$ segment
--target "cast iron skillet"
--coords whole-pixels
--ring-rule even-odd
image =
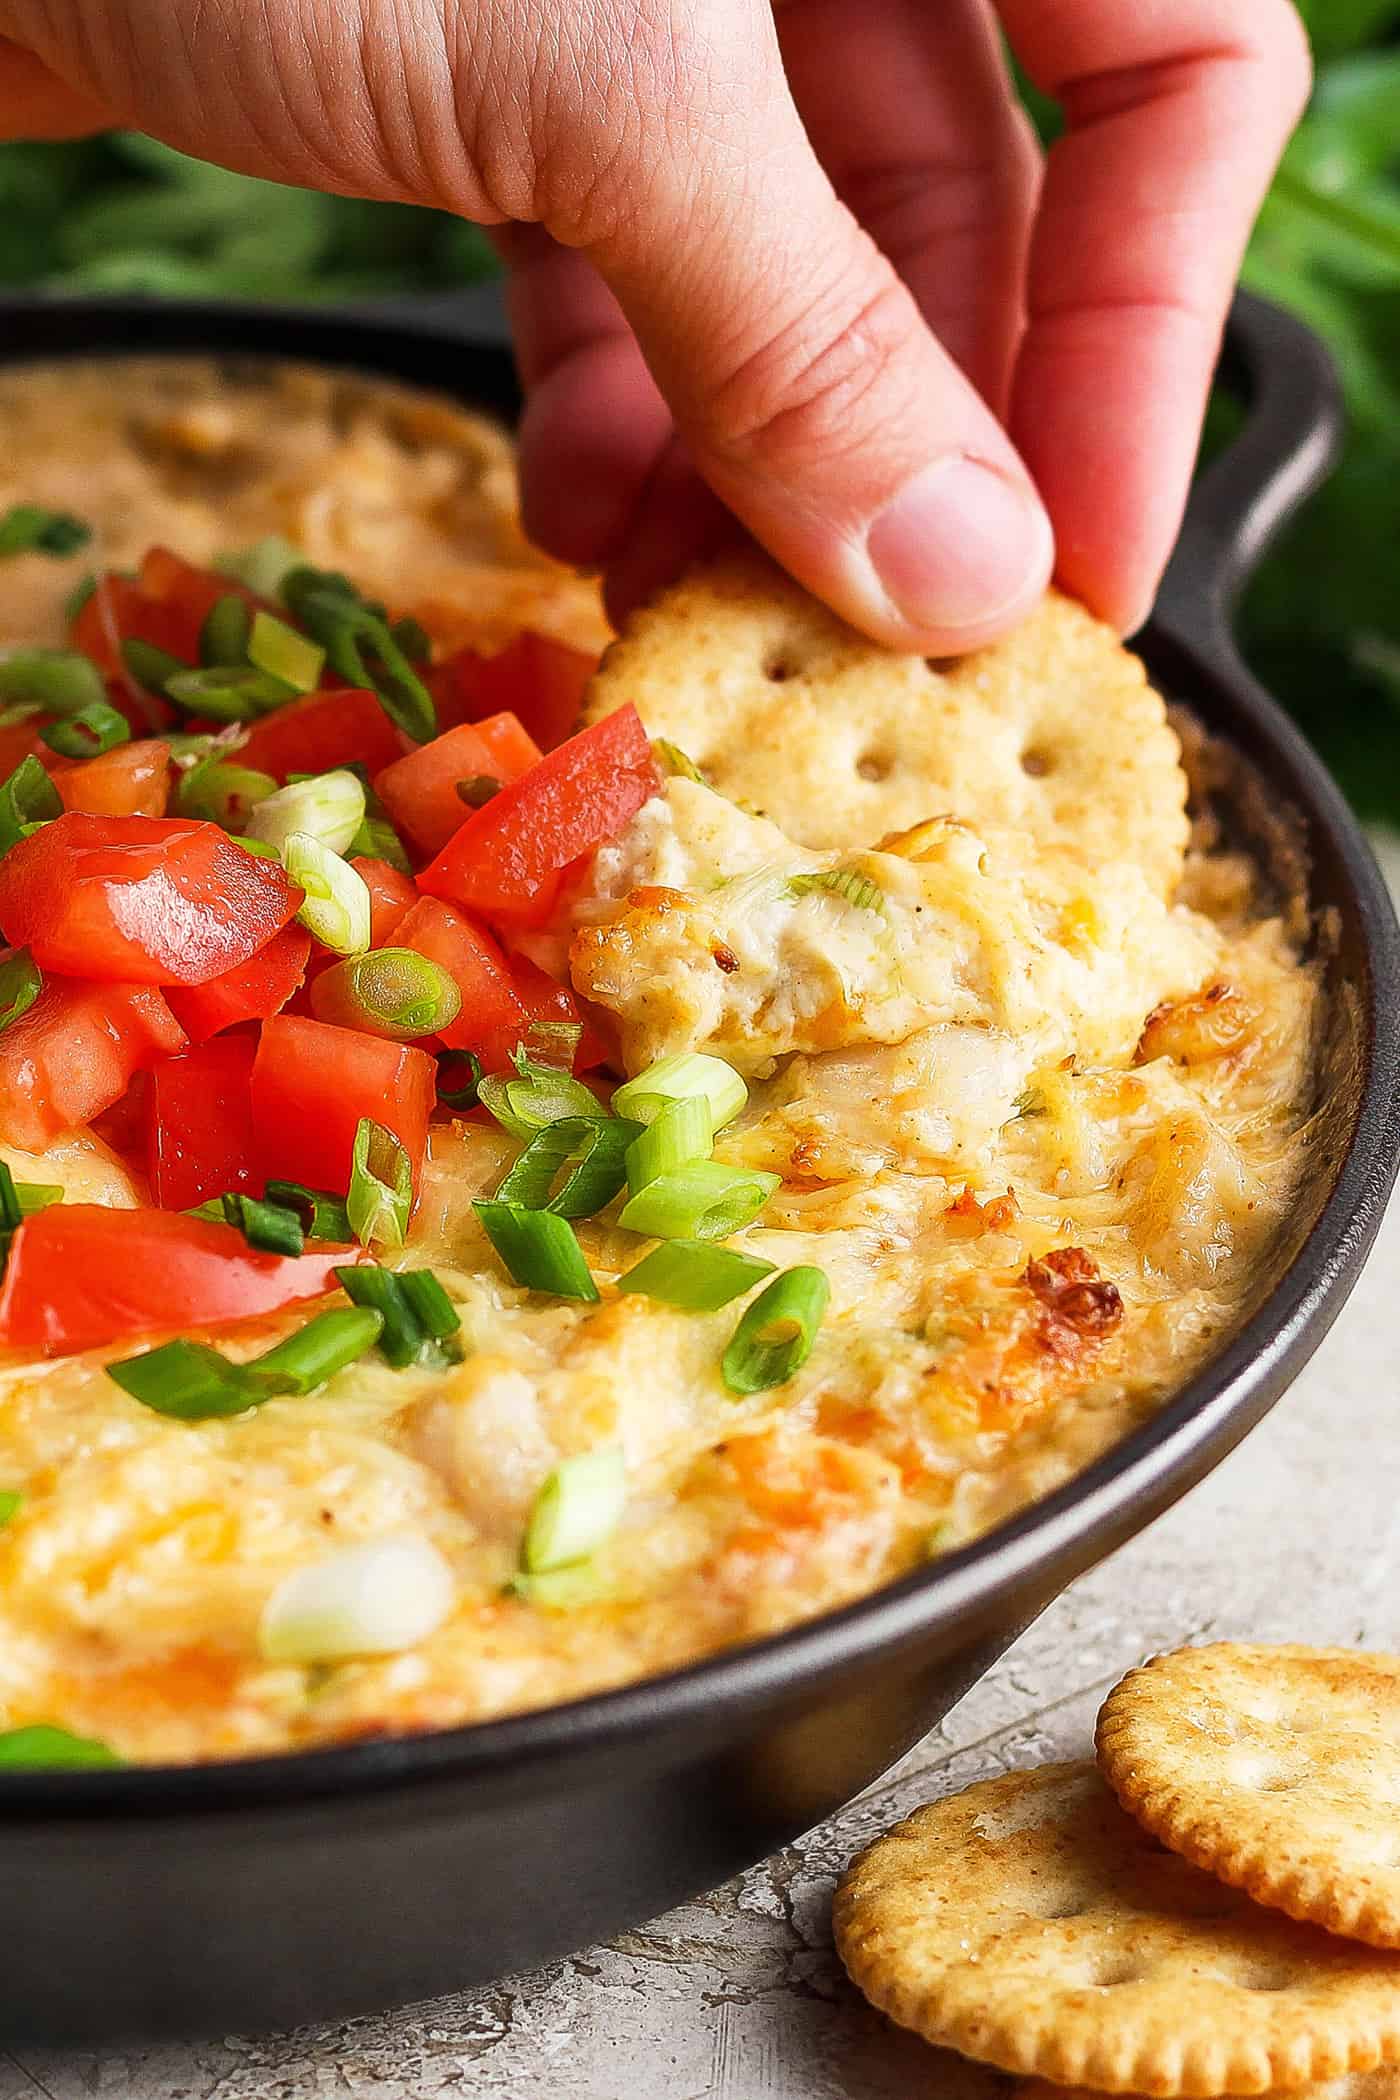
[[[1276,853],[1279,811],[1291,811],[1310,866],[1311,901],[1325,932],[1336,1025],[1322,1090],[1331,1124],[1298,1204],[1294,1239],[1251,1316],[1171,1405],[1071,1483],[989,1537],[837,1614],[668,1676],[534,1714],[422,1737],[198,1768],[0,1777],[0,1901],[6,1926],[0,2023],[7,2038],[67,2041],[282,2025],[429,1996],[575,1949],[719,1882],[843,1804],[932,1726],[1061,1587],[1157,1515],[1226,1453],[1278,1398],[1334,1319],[1374,1238],[1400,1148],[1400,934],[1376,868],[1337,790],[1290,723],[1245,672],[1229,637],[1232,600],[1266,540],[1326,469],[1338,424],[1326,354],[1299,325],[1253,300],[1239,301],[1226,353],[1252,404],[1242,438],[1201,481],[1144,650],[1155,675],[1253,769],[1215,783],[1225,821]],[[402,318],[101,301],[0,305],[6,359],[102,350],[211,347],[311,357],[390,372],[509,412],[515,389],[499,330],[475,318],[467,341],[461,303]]]

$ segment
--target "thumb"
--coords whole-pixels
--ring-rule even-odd
[[[628,206],[601,235],[581,242],[621,302],[699,472],[777,560],[848,619],[889,645],[939,654],[965,650],[1010,625],[1044,589],[1053,565],[1052,529],[1023,465],[995,418],[932,335],[896,272],[838,199],[809,145],[782,75],[769,7],[740,0],[715,14],[735,18],[729,77],[708,41],[703,68],[674,70],[661,103],[664,138],[637,129],[638,153],[618,155],[612,170]]]

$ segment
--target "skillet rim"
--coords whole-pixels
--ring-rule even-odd
[[[1052,1493],[968,1545],[841,1608],[762,1639],[608,1690],[514,1715],[424,1733],[185,1765],[0,1773],[0,1825],[52,1818],[138,1821],[172,1815],[233,1813],[349,1794],[384,1794],[477,1777],[561,1780],[570,1765],[645,1737],[654,1748],[676,1737],[683,1747],[827,1686],[843,1674],[921,1643],[966,1641],[991,1622],[1012,1620],[1119,1545],[1209,1470],[1273,1404],[1338,1314],[1375,1238],[1400,1161],[1400,927],[1376,862],[1336,784],[1283,710],[1233,661],[1183,642],[1180,618],[1152,622],[1134,646],[1177,656],[1206,691],[1205,720],[1267,771],[1304,818],[1317,861],[1325,856],[1363,967],[1359,1001],[1363,1059],[1351,1139],[1323,1206],[1285,1273],[1227,1345],[1160,1410]],[[87,299],[0,298],[0,318],[21,319],[48,341],[0,349],[0,365],[123,355],[258,355],[345,364],[472,399],[471,370],[495,366],[492,383],[474,389],[499,407],[512,390],[488,307],[475,340],[463,337],[460,312],[367,311]],[[456,353],[455,378],[439,369],[445,352]]]

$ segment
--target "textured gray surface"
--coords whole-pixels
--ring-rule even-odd
[[[607,1945],[526,1976],[397,2014],[277,2037],[231,2038],[140,2053],[0,2052],[0,2099],[299,2100],[336,2093],[395,2100],[478,2094],[521,2100],[988,2100],[1005,2086],[896,2032],[868,2010],[844,1982],[831,1951],[827,1911],[834,1877],[855,1848],[927,1797],[1005,1768],[1086,1752],[1099,1699],[1124,1670],[1155,1649],[1217,1635],[1400,1646],[1400,1382],[1395,1369],[1400,1334],[1400,1209],[1393,1207],[1370,1266],[1312,1366],[1263,1427],[1176,1510],[1062,1597],[905,1764],[838,1818],[725,1889]]]

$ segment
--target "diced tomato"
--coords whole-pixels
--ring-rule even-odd
[[[198,629],[178,605],[148,596],[137,581],[112,571],[103,574],[73,624],[74,645],[91,658],[107,678],[127,680],[120,648],[121,640],[140,639],[179,658],[186,666],[198,663]]]
[[[565,866],[616,834],[660,786],[660,777],[636,709],[628,704],[547,754],[530,772],[473,813],[419,878],[420,889],[449,898],[506,926],[541,925],[550,914]]]
[[[249,1191],[255,1188],[250,1083],[256,1045],[250,1035],[219,1038],[160,1062],[150,1073],[147,1084],[146,1163],[153,1201],[166,1209],[185,1210],[227,1191]]]
[[[498,715],[482,726],[461,725],[415,749],[375,776],[374,788],[400,832],[427,854],[437,853],[460,827],[471,810],[458,791],[459,783],[481,778],[503,784],[516,780],[540,759],[540,752],[512,715]]]
[[[252,609],[279,610],[238,580],[215,570],[199,568],[164,546],[156,545],[149,549],[141,561],[138,584],[144,595],[178,611],[185,622],[191,648],[197,661],[200,634],[209,613],[218,602],[232,595],[240,597]]]
[[[37,731],[51,719],[45,714],[23,721],[0,727],[0,782],[8,777],[27,755],[36,755],[51,768],[57,764],[56,755],[42,741]]]
[[[551,637],[526,630],[495,655],[485,656],[467,648],[447,659],[428,675],[443,729],[508,710],[523,725],[538,746],[547,752],[562,742],[576,727],[587,683],[596,667],[597,659]]]
[[[253,1070],[252,1095],[255,1140],[260,1173],[340,1194],[348,1189],[356,1128],[362,1117],[372,1118],[399,1137],[412,1163],[416,1186],[426,1152],[428,1119],[435,1101],[435,1064],[425,1051],[299,1016],[283,1014],[265,1023]]]
[[[169,1005],[192,1042],[202,1043],[224,1030],[250,1020],[263,1020],[281,1011],[299,987],[306,970],[311,947],[311,936],[297,924],[288,924],[246,962],[199,986],[172,986],[166,994]]]
[[[609,1062],[613,1051],[570,987],[550,977],[527,957],[514,955],[509,961],[512,983],[530,1022],[557,1023],[580,1026],[582,1031],[573,1060],[573,1071],[583,1072],[595,1069]],[[515,1045],[505,1044],[505,1057]],[[500,1067],[492,1062],[490,1069],[504,1068],[504,1057]]]
[[[11,942],[29,946],[42,970],[126,982],[203,984],[254,955],[293,915],[302,899],[276,862],[250,855],[212,823],[193,820],[95,816],[71,811],[17,842],[0,860],[0,923]]]
[[[356,856],[351,864],[360,874],[369,890],[371,909],[371,947],[379,947],[388,944],[400,922],[418,901],[418,891],[412,878],[381,859],[368,856]]]
[[[292,772],[317,773],[357,761],[375,775],[402,754],[403,744],[374,693],[357,689],[326,689],[308,694],[268,714],[255,723],[238,756],[240,764],[259,769],[284,782]]]
[[[322,1246],[297,1258],[254,1251],[234,1227],[149,1207],[132,1210],[65,1202],[24,1220],[13,1236],[0,1297],[0,1340],[58,1355],[170,1329],[189,1330],[266,1314],[335,1289],[334,1268],[360,1259],[360,1250]]]
[[[159,991],[146,984],[91,983],[51,977],[33,1006],[0,1033],[0,1139],[29,1151],[40,1151],[63,1131],[87,1123],[119,1099],[134,1073],[185,1047],[186,1037]]]
[[[90,1126],[93,1133],[127,1162],[144,1168],[146,1137],[146,1100],[150,1076],[149,1070],[142,1070],[132,1076],[123,1094],[109,1107],[93,1117]]]
[[[513,983],[509,965],[493,937],[454,907],[435,898],[425,898],[403,919],[395,933],[395,945],[410,948],[439,964],[458,985],[463,1000],[458,1017],[440,1036],[445,1047],[476,1050],[492,1070],[504,1069],[511,1049],[528,1031],[529,1015]]]
[[[67,766],[53,767],[53,780],[66,809],[97,815],[136,815],[154,817],[164,815],[169,795],[171,772],[169,745],[156,739],[128,742],[98,756]]]

